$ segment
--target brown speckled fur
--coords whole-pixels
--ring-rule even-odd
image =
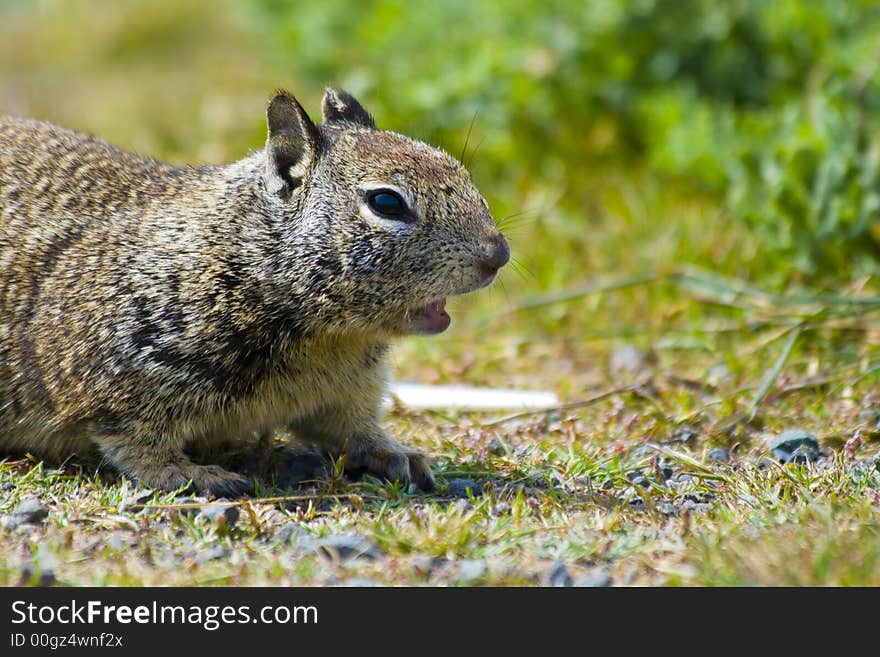
[[[235,496],[250,490],[246,478],[213,465],[196,465],[183,452],[188,443],[225,440],[287,426],[303,441],[346,456],[346,465],[431,490],[433,479],[426,456],[391,439],[380,426],[380,401],[386,385],[387,342],[405,332],[410,311],[432,301],[488,285],[509,256],[508,247],[464,168],[446,153],[395,133],[377,130],[369,114],[347,93],[328,89],[323,101],[324,123],[316,127],[291,95],[278,91],[268,105],[269,135],[266,148],[229,165],[181,169],[119,150],[97,139],[34,120],[0,116],[0,451],[62,457],[93,444],[120,471],[159,488],[174,489],[191,481],[197,492]],[[413,210],[406,222],[373,216],[365,200],[366,191],[387,185],[401,191]]]

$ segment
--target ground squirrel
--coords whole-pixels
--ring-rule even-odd
[[[94,445],[118,471],[163,490],[191,484],[197,492],[224,497],[251,491],[247,478],[214,465],[195,464],[184,450],[190,445],[289,427],[299,440],[335,455],[345,454],[345,466],[431,490],[434,481],[426,456],[391,439],[381,427],[381,400],[386,387],[388,341],[401,335],[442,333],[450,323],[444,299],[487,286],[509,258],[509,247],[464,166],[443,151],[395,133],[377,129],[370,114],[349,94],[328,88],[322,100],[323,123],[317,126],[289,92],[275,92],[267,107],[267,147],[228,165],[179,168],[120,150],[100,140],[34,120],[0,116],[0,451],[61,457]]]

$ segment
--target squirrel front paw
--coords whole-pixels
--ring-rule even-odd
[[[408,448],[406,452],[409,463],[409,467],[410,479],[418,489],[424,492],[433,492],[435,488],[435,481],[429,463],[428,456],[419,450]]]
[[[150,468],[130,473],[145,484],[164,490],[175,490],[185,486],[197,494],[216,497],[235,498],[254,493],[251,482],[244,477],[215,465],[205,465],[188,464],[184,465],[171,465],[160,468]]]
[[[345,467],[347,471],[366,471],[375,476],[392,481],[399,481],[404,484],[413,483],[415,487],[424,492],[432,492],[435,487],[434,477],[431,471],[427,455],[420,451],[403,445],[386,436],[379,438],[355,440],[349,446],[346,456]]]

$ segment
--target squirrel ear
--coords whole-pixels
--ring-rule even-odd
[[[370,114],[353,96],[342,90],[326,88],[322,103],[323,118],[325,123],[348,123],[362,126],[373,129],[377,128]]]
[[[319,154],[321,139],[318,129],[294,96],[284,90],[278,90],[269,102],[267,110],[268,136],[266,149],[267,157],[265,177],[267,188],[271,193],[285,199],[302,183],[302,179]]]

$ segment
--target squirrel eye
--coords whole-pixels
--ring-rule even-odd
[[[378,214],[390,218],[401,218],[406,215],[407,209],[405,203],[397,193],[390,190],[378,190],[368,195],[368,203],[371,209]]]

